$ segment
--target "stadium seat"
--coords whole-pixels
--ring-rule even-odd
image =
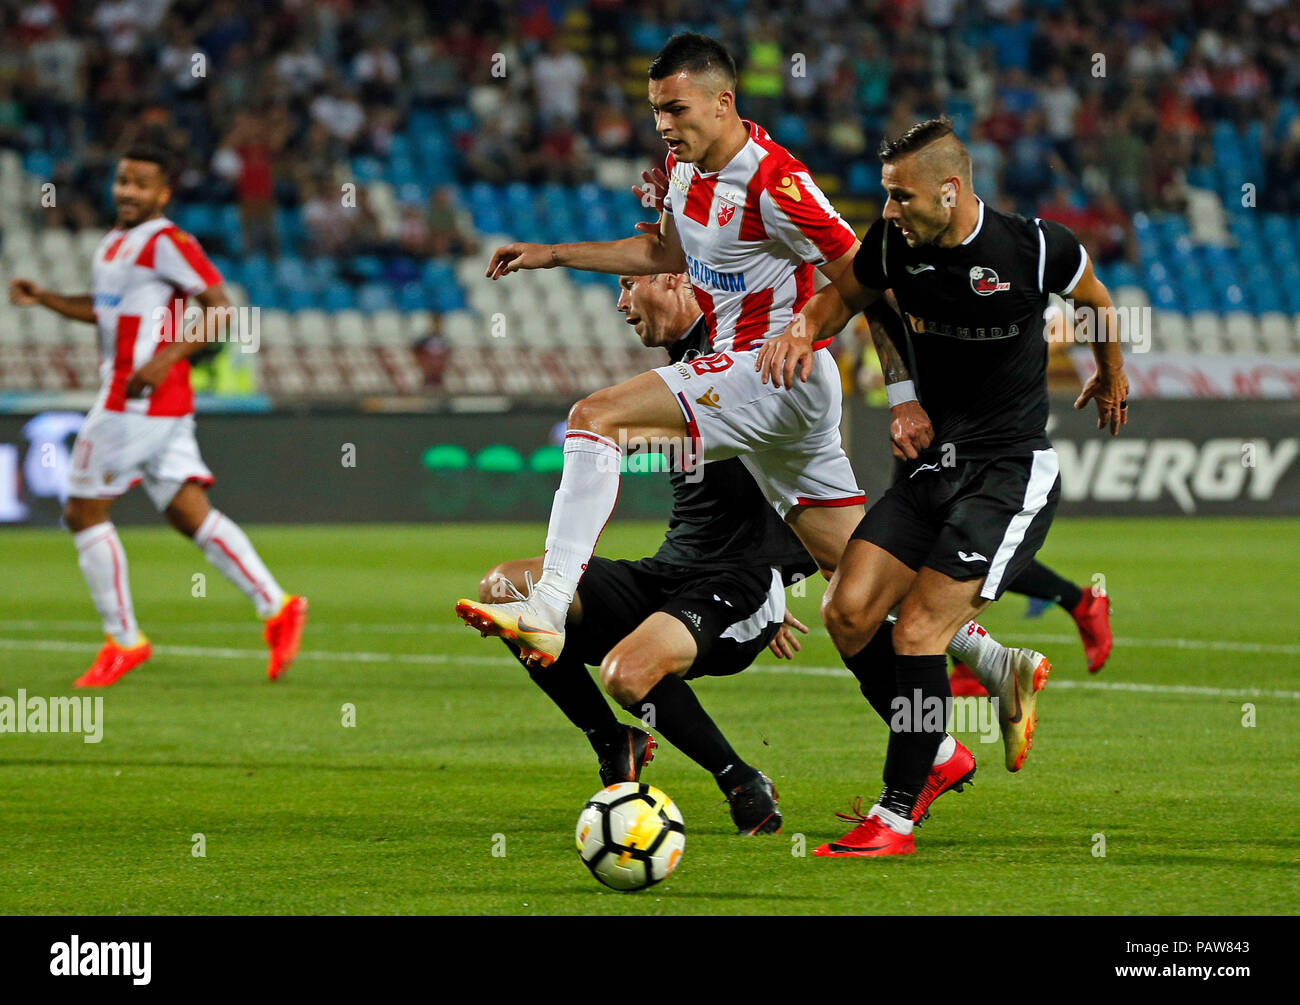
[[[369,329],[372,342],[375,346],[385,345],[405,345],[408,340],[402,314],[396,310],[380,310],[371,315]]]
[[[338,344],[348,346],[368,345],[370,341],[368,326],[364,315],[359,310],[343,310],[334,313],[334,338]]]
[[[1222,340],[1223,346],[1227,351],[1235,353],[1248,353],[1256,350],[1257,324],[1254,315],[1241,311],[1233,311],[1224,316],[1222,329],[1223,335]]]
[[[1189,331],[1192,342],[1199,352],[1214,354],[1222,352],[1224,348],[1223,323],[1220,317],[1216,312],[1205,310],[1198,310],[1191,315]]]
[[[319,309],[306,309],[294,312],[292,316],[292,329],[296,343],[301,346],[320,346],[329,345],[333,340],[333,327],[331,315]]]
[[[467,311],[455,311],[443,316],[443,333],[453,347],[478,347],[487,343],[487,325],[479,320],[475,315]],[[419,328],[413,331],[413,337],[419,337]]]

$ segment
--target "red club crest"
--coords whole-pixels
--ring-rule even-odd
[[[717,211],[716,217],[719,227],[724,227],[730,222],[734,215],[736,210],[736,206],[720,200]]]

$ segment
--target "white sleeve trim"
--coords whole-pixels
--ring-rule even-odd
[[[1080,263],[1076,272],[1071,280],[1062,293],[1068,296],[1073,290],[1081,279],[1086,269],[1089,259],[1085,248],[1080,243]]]
[[[1040,218],[1035,218],[1036,229],[1038,233],[1039,246],[1039,255],[1037,276],[1040,293],[1045,292],[1044,287],[1044,281],[1046,254],[1046,246],[1045,233],[1042,227],[1042,222]]]

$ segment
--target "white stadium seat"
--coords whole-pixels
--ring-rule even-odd
[[[1227,350],[1231,352],[1249,353],[1255,351],[1256,345],[1257,322],[1253,314],[1240,311],[1232,311],[1223,316],[1223,332]]]
[[[1186,316],[1180,312],[1160,310],[1154,312],[1154,325],[1156,337],[1163,351],[1174,352],[1186,352],[1189,347],[1188,326]]]
[[[367,321],[365,316],[362,312],[355,310],[342,310],[334,313],[334,332],[335,338],[339,344],[347,346],[366,345],[370,340]]]
[[[295,340],[299,345],[314,346],[328,346],[333,340],[333,326],[330,314],[315,308],[298,311],[293,315],[292,326]]]
[[[372,339],[375,344],[390,345],[399,345],[408,342],[403,316],[400,312],[393,310],[380,310],[373,313],[370,320],[370,326]]]
[[[1223,323],[1219,315],[1212,311],[1197,311],[1192,314],[1190,322],[1190,334],[1192,342],[1197,351],[1204,353],[1218,353],[1222,351],[1222,341]]]
[[[1293,331],[1290,317],[1280,312],[1270,312],[1261,316],[1257,340],[1258,347],[1264,352],[1284,354],[1293,351]]]

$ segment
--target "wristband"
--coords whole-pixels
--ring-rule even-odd
[[[886,385],[886,391],[888,403],[891,408],[904,403],[918,400],[915,392],[914,381],[906,380]]]

